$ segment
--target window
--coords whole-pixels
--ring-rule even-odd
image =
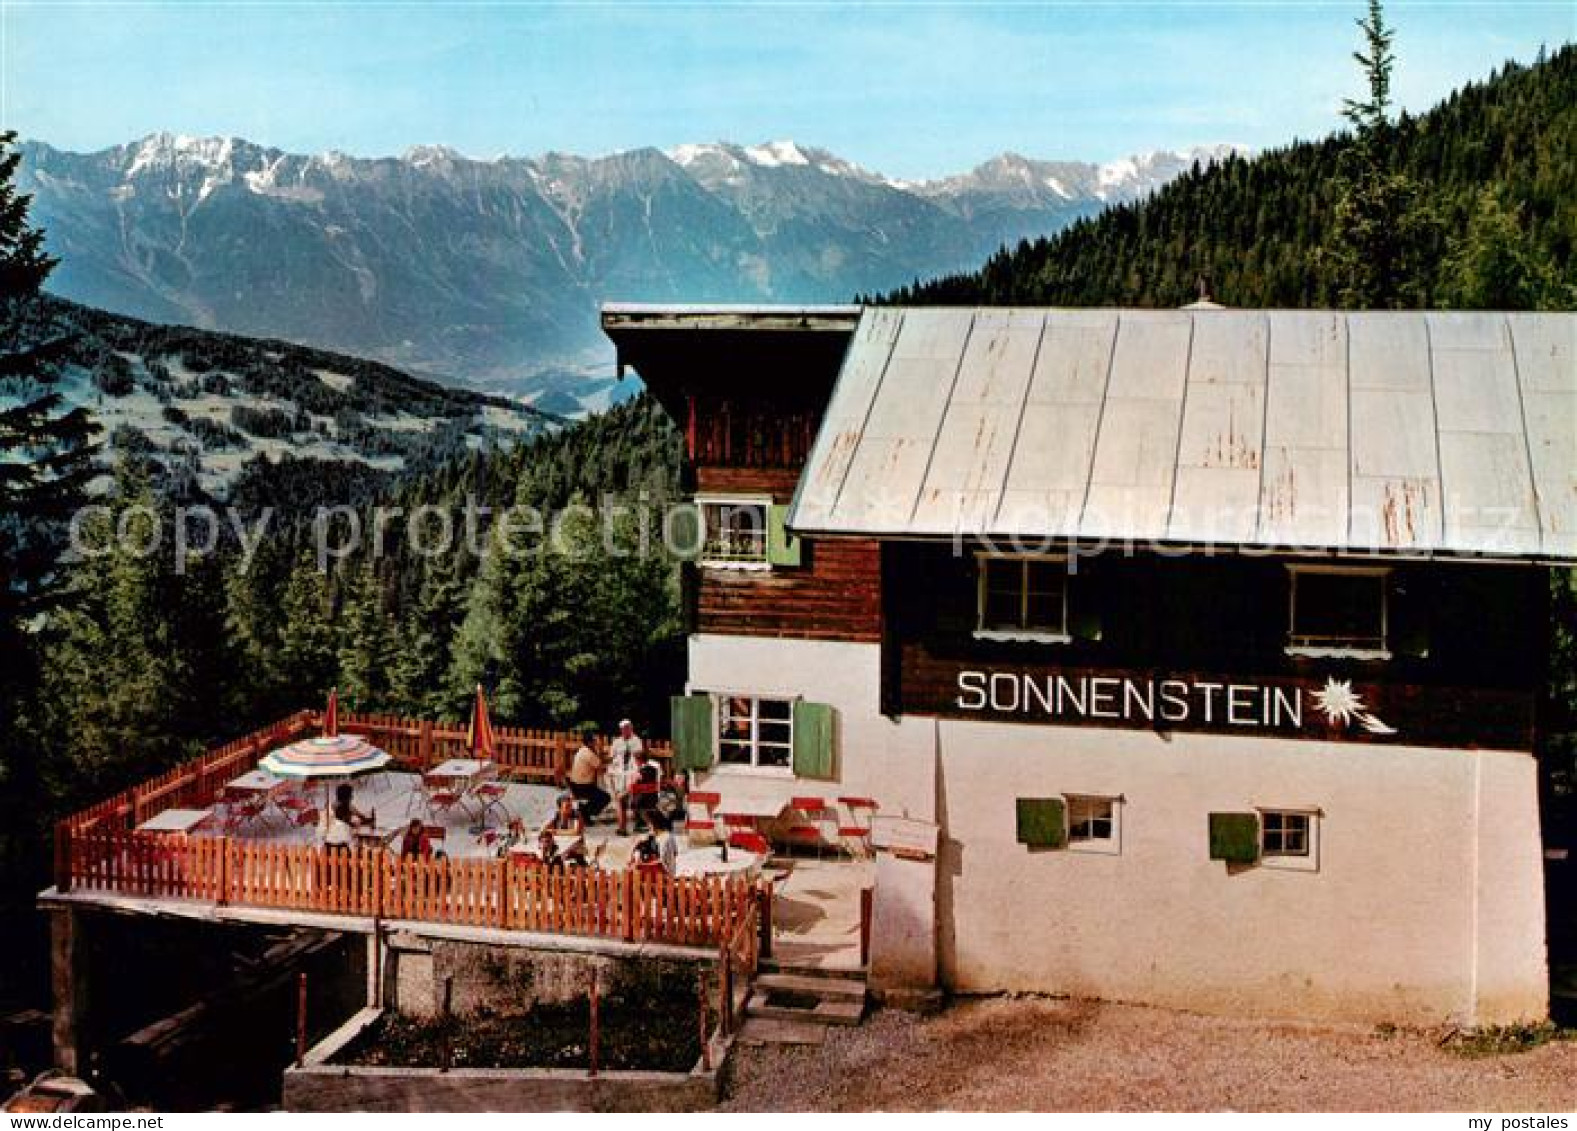
[[[731,568],[766,568],[768,564],[768,500],[757,498],[714,498],[702,497],[697,500],[700,509],[703,528],[701,559],[703,565]]]
[[[1295,812],[1272,810],[1261,810],[1261,858],[1286,857],[1309,857],[1311,853],[1311,814],[1304,812]]]
[[[792,700],[741,696],[724,696],[719,699],[718,716],[718,748],[720,763],[753,767],[791,768],[793,755],[793,704]]]
[[[1388,569],[1322,566],[1294,566],[1290,568],[1290,610],[1288,652],[1295,655],[1389,659],[1387,640]]]
[[[1067,567],[1064,558],[1030,557],[995,557],[982,555],[979,560],[978,636],[994,639],[1017,639],[1067,642]]]
[[[1087,845],[1091,847],[1104,847],[1114,845],[1117,838],[1117,799],[1111,797],[1068,795],[1066,799],[1068,819],[1068,838],[1070,846]]]

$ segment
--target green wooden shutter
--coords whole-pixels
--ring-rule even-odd
[[[829,705],[796,700],[793,705],[793,769],[796,776],[820,779],[831,779],[834,775],[834,709]]]
[[[1017,841],[1030,847],[1063,848],[1067,840],[1065,804],[1062,798],[1017,798],[1016,803],[1016,819]]]
[[[710,769],[713,759],[713,715],[711,698],[707,695],[671,696],[671,734],[674,753],[674,768],[695,772]]]
[[[802,561],[801,540],[786,530],[785,521],[789,507],[770,503],[767,508],[768,536],[768,562],[775,566],[800,566]]]
[[[1209,818],[1209,837],[1210,859],[1243,864],[1256,863],[1259,858],[1260,828],[1258,815],[1254,813],[1210,813]]]
[[[664,533],[668,551],[680,562],[697,561],[701,557],[702,539],[701,507],[694,502],[683,502],[672,507],[664,522]]]

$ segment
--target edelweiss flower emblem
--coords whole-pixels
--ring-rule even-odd
[[[1390,735],[1398,732],[1369,711],[1362,697],[1354,691],[1350,680],[1339,680],[1328,677],[1323,689],[1313,693],[1314,707],[1324,713],[1331,724],[1346,727],[1355,721],[1367,732],[1378,735]]]

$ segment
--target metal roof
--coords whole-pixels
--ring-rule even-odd
[[[1577,560],[1577,314],[1190,310],[871,308],[861,316],[787,523],[807,534],[1141,541],[1386,554],[1494,555],[1529,560]]]

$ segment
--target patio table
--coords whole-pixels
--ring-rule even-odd
[[[779,819],[790,806],[789,799],[723,793],[721,802],[716,806],[716,812],[719,817],[724,818],[731,816],[748,818],[757,821]]]
[[[183,834],[192,832],[212,817],[212,811],[208,809],[167,809],[137,826],[138,832],[172,833]]]
[[[678,854],[675,866],[675,875],[695,877],[713,875],[730,877],[739,876],[754,878],[759,875],[764,858],[758,854],[737,849],[731,850],[726,860],[722,859],[721,848],[714,846],[684,848]]]

